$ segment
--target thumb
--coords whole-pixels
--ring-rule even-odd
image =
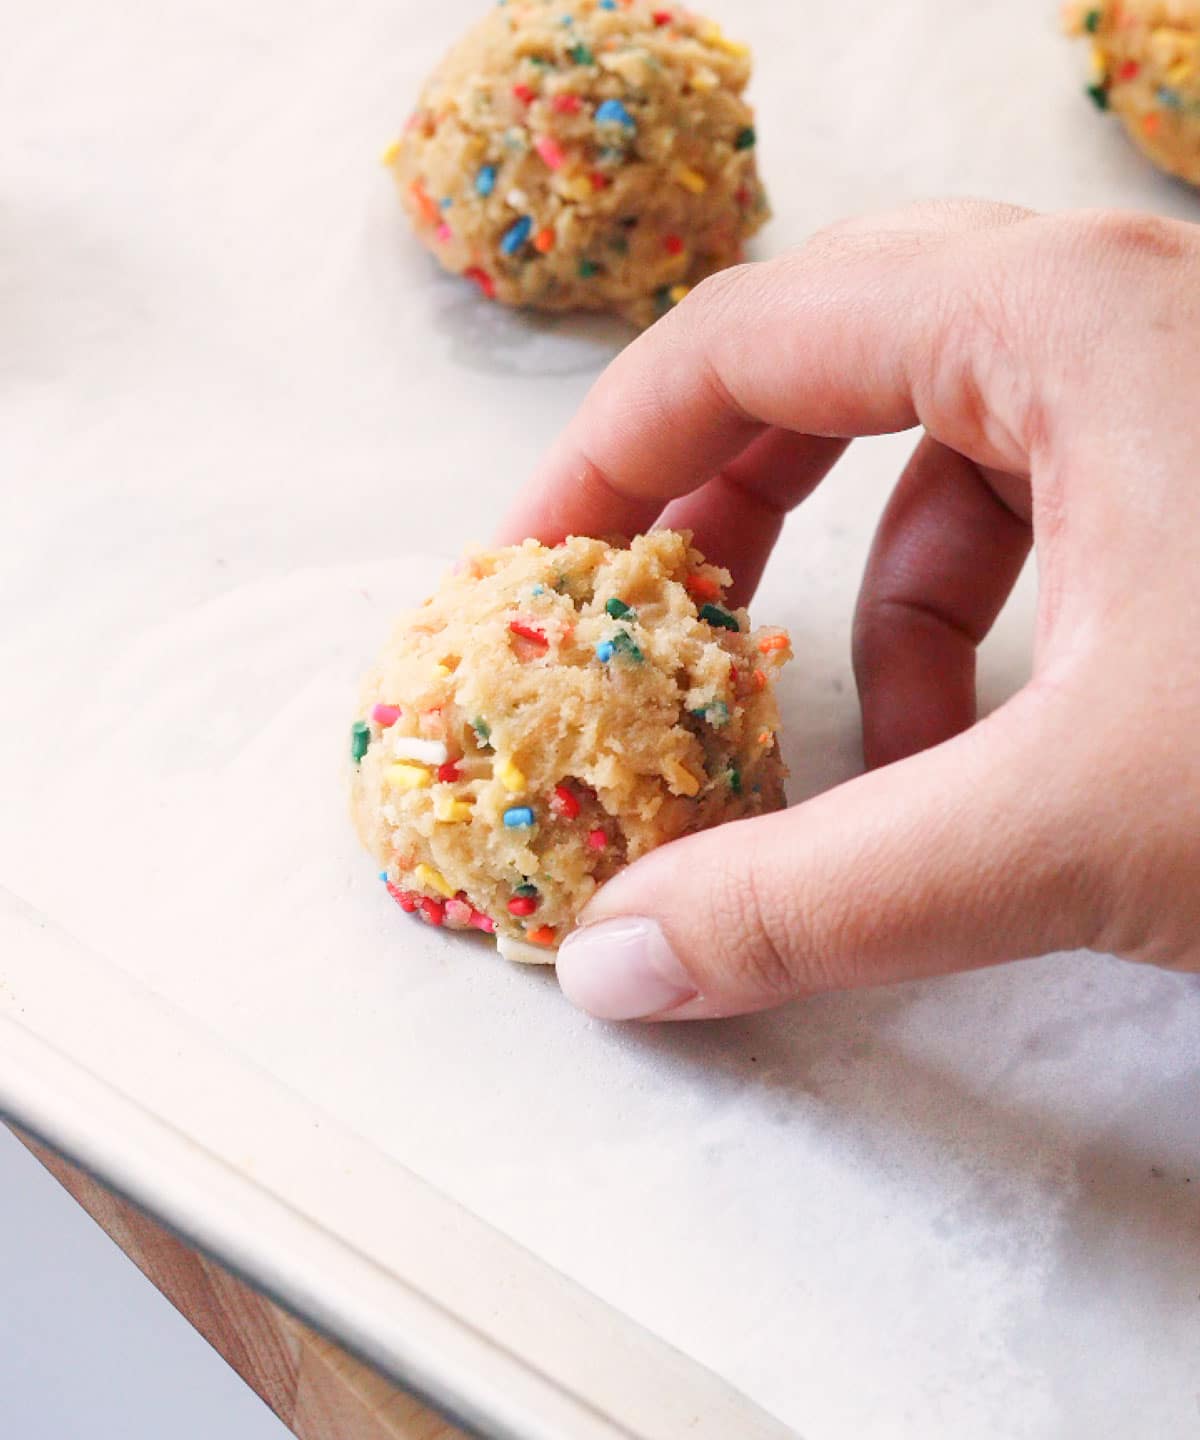
[[[1056,725],[1028,690],[972,730],[921,754],[863,776],[790,810],[705,831],[654,851],[602,887],[558,952],[558,976],[568,1000],[602,1019],[688,1019],[724,1016],[766,1008],[805,994],[965,969],[1088,944],[1101,924],[1091,900],[1103,890],[1087,851],[1098,847],[1093,828],[1079,821],[1087,793],[1087,767],[1076,760],[1079,731],[1064,714]]]

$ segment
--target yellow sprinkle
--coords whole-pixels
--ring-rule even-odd
[[[505,789],[514,794],[524,792],[527,783],[525,774],[516,766],[510,758],[506,757],[497,764],[495,774]]]
[[[693,90],[700,92],[709,92],[715,90],[719,84],[719,77],[710,67],[704,66],[693,70],[690,77],[690,83]]]
[[[464,801],[455,798],[453,794],[447,791],[440,791],[435,795],[434,804],[435,820],[446,823],[458,823],[470,820],[473,813],[473,807]]]
[[[421,862],[415,867],[414,877],[418,884],[427,888],[434,890],[445,898],[452,898],[456,893],[439,871]]]
[[[1195,72],[1195,63],[1189,60],[1179,60],[1167,70],[1167,78],[1173,84],[1177,85],[1186,81]]]
[[[729,39],[718,25],[710,21],[699,30],[699,38],[703,41],[718,48],[735,57],[744,57],[750,55],[749,47],[742,43]]]
[[[697,194],[703,193],[708,188],[708,180],[696,170],[678,163],[673,169],[673,176],[677,182],[692,193]]]
[[[692,773],[676,759],[668,759],[664,765],[664,773],[671,788],[676,792],[688,796],[695,796],[700,788],[700,783]]]
[[[590,199],[594,191],[590,177],[578,175],[557,180],[556,188],[569,199],[580,201]]]
[[[1093,45],[1090,54],[1090,65],[1092,78],[1097,81],[1103,80],[1107,73],[1108,64],[1105,52],[1099,45]]]
[[[452,673],[451,669],[440,663],[434,667],[433,674],[435,678],[440,679],[449,677]]]
[[[387,166],[392,165],[398,157],[402,147],[402,142],[398,139],[394,139],[383,151],[381,157],[381,163]]]
[[[386,767],[385,776],[387,784],[393,788],[401,790],[410,790],[428,787],[432,779],[430,771],[422,766],[403,762],[399,762]]]
[[[689,292],[691,287],[685,284],[678,284],[671,287],[668,293],[673,304],[678,304]]]

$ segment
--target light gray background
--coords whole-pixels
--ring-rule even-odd
[[[0,1414],[0,1433],[8,1440],[267,1440],[286,1440],[290,1433],[10,1133],[0,1125]]]

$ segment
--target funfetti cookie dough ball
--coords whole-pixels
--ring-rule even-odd
[[[1090,38],[1092,70],[1088,93],[1099,108],[1114,110],[1137,145],[1158,167],[1200,186],[1200,0],[1104,0],[1100,3],[1070,4],[1063,15],[1067,30]]]
[[[681,8],[645,0],[509,0],[493,7],[448,55],[426,85],[402,137],[385,154],[417,233],[445,268],[474,280],[486,295],[507,304],[554,310],[615,310],[642,327],[672,306],[700,279],[739,260],[744,240],[765,222],[769,209],[756,170],[753,114],[741,96],[750,74],[749,52],[713,24]]]
[[[661,531],[638,537],[627,547],[577,537],[551,549],[536,542],[476,555],[417,610],[404,616],[368,679],[352,734],[353,815],[398,905],[434,925],[494,932],[502,954],[519,961],[553,962],[556,947],[598,885],[658,844],[729,820],[773,810],[785,804],[773,680],[792,652],[781,630],[750,632],[747,614],[723,604],[729,573],[706,564],[685,533]]]

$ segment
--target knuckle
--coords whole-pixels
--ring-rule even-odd
[[[1074,223],[1079,227],[1080,238],[1089,250],[1100,252],[1106,259],[1114,255],[1126,260],[1179,260],[1196,250],[1195,242],[1184,225],[1161,217],[1137,212],[1103,211],[1082,218]]]
[[[731,863],[721,866],[711,879],[712,934],[724,940],[712,949],[713,974],[704,978],[717,990],[774,1003],[794,997],[799,987],[790,962],[794,933],[786,921],[786,900],[781,895],[765,894],[753,868]],[[781,936],[789,936],[786,945]]]

